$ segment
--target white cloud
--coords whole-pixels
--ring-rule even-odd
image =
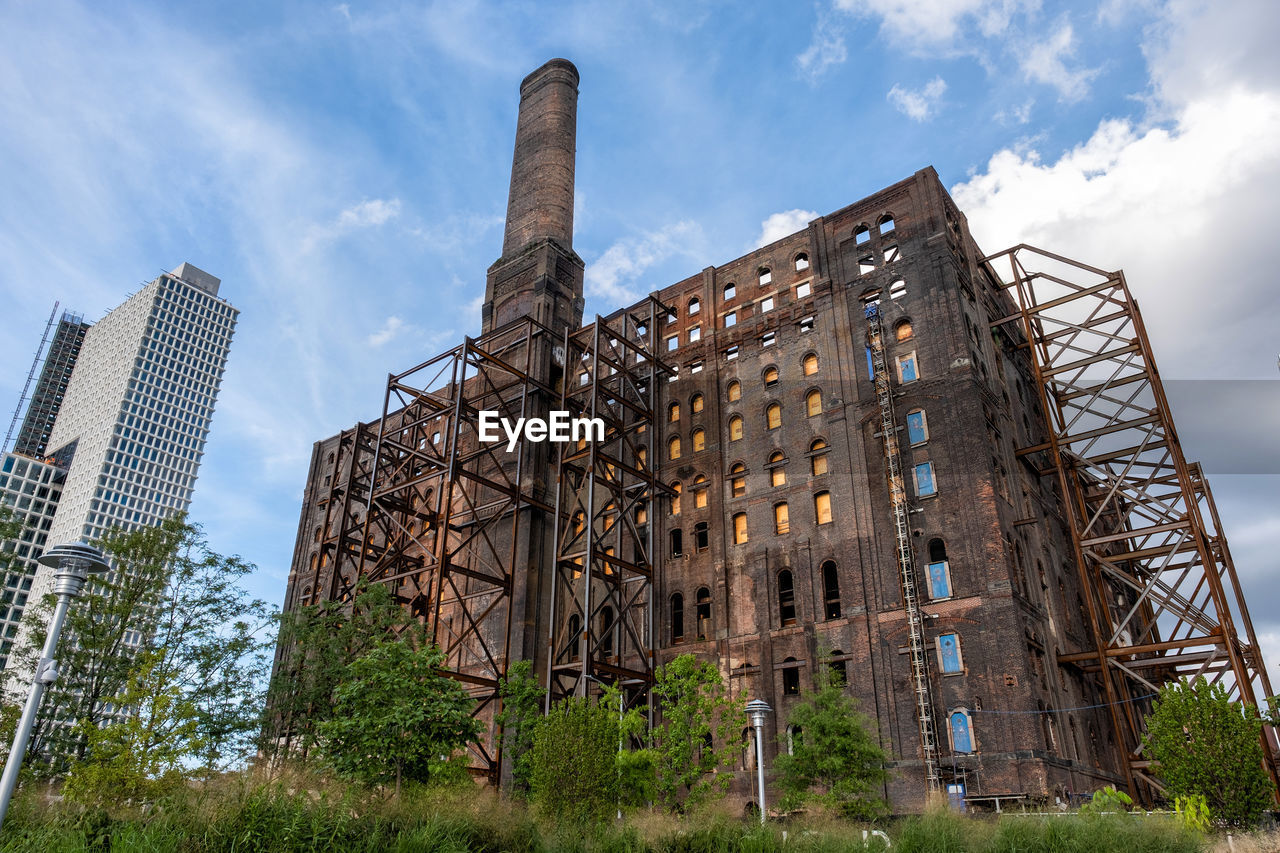
[[[993,116],[993,120],[1004,125],[1026,125],[1030,120],[1031,111],[1035,103],[1034,99],[1028,99],[1020,105],[998,110]]]
[[[918,90],[909,90],[895,84],[887,94],[887,99],[896,109],[915,121],[920,122],[927,120],[934,114],[941,98],[948,86],[941,77],[936,76]]]
[[[1027,80],[1051,86],[1057,90],[1062,100],[1069,102],[1079,101],[1088,94],[1090,81],[1097,75],[1099,69],[1079,68],[1069,68],[1067,62],[1075,53],[1075,40],[1072,26],[1066,22],[1045,40],[1031,45],[1020,58],[1020,66]]]
[[[794,209],[772,214],[761,223],[761,233],[747,251],[756,249],[795,233],[806,228],[810,222],[819,216],[818,212],[802,209]]]
[[[804,52],[797,56],[796,61],[801,74],[812,82],[819,78],[831,68],[847,61],[847,51],[843,31],[838,21],[828,12],[820,10],[811,42]]]
[[[691,221],[681,221],[638,237],[626,238],[616,242],[585,269],[585,287],[587,295],[601,297],[616,305],[624,305],[635,301],[643,291],[636,290],[634,286],[647,269],[673,257],[684,256],[697,260],[703,252],[704,235],[700,225]]]
[[[331,241],[355,230],[378,227],[397,217],[400,213],[401,203],[397,197],[388,200],[378,199],[362,201],[344,210],[330,223],[312,228],[303,242],[303,252],[310,251],[322,244]]]
[[[406,329],[404,321],[395,314],[387,317],[382,327],[376,332],[366,338],[366,345],[376,348],[383,346],[397,336]]]
[[[963,29],[972,26],[985,38],[1003,34],[1018,11],[1038,9],[1039,0],[835,0],[835,8],[855,16],[880,19],[881,34],[890,40],[917,49],[940,46],[952,46]]]

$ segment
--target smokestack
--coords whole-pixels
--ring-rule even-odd
[[[576,120],[579,73],[570,61],[554,58],[526,77],[522,82],[502,256],[488,269],[482,315],[482,333],[487,333],[522,317],[530,317],[557,332],[582,324],[584,263],[572,250]]]
[[[507,257],[540,238],[551,238],[567,249],[572,249],[576,120],[579,74],[574,65],[566,59],[552,59],[526,77],[522,85],[502,255]]]

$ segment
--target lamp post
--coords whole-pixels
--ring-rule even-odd
[[[766,701],[758,699],[747,703],[746,710],[751,720],[755,735],[758,793],[758,800],[761,824],[766,822],[766,807],[764,777],[763,750],[763,729],[766,716],[773,711]]]
[[[89,575],[107,571],[110,567],[100,549],[84,544],[68,544],[54,547],[38,558],[38,562],[55,570],[55,592],[57,600],[40,659],[36,667],[30,692],[16,731],[13,743],[0,780],[0,825],[2,825],[15,787],[41,701],[46,688],[56,681],[58,674],[53,657],[71,601],[80,596]]]

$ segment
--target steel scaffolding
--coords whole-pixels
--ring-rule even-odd
[[[590,680],[618,685],[631,706],[643,704],[653,712],[648,689],[653,679],[655,644],[653,587],[655,564],[654,516],[657,495],[672,493],[655,478],[656,455],[661,445],[658,412],[663,385],[675,372],[658,359],[653,344],[670,310],[652,297],[635,306],[564,335],[565,377],[559,402],[560,409],[603,421],[603,440],[561,444],[558,451],[554,574],[551,590],[546,708],[563,697],[587,694]]]
[[[1091,631],[1089,648],[1057,656],[1059,662],[1099,676],[1114,727],[1126,755],[1124,770],[1133,794],[1149,802],[1162,787],[1148,771],[1151,762],[1144,754],[1141,712],[1161,685],[1177,678],[1202,675],[1229,688],[1234,697],[1252,705],[1273,693],[1209,486],[1198,464],[1185,461],[1141,316],[1121,272],[1108,272],[1021,244],[982,261],[994,284],[1012,294],[1017,310],[990,323],[993,329],[1016,324],[1022,347],[1028,347],[1040,400],[1048,421],[1049,440],[1017,451],[1043,475],[1058,478]],[[1275,782],[1277,749],[1272,731],[1263,738],[1267,768]]]

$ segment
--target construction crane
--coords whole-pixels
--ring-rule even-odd
[[[6,452],[10,449],[10,445],[15,429],[22,418],[24,407],[28,399],[29,390],[41,363],[41,359],[46,347],[57,316],[59,302],[55,301],[42,338],[36,353],[6,435],[3,445],[0,445],[0,452]]]
[[[922,614],[920,609],[908,521],[908,506],[899,453],[896,419],[893,410],[892,393],[886,360],[882,322],[878,300],[866,304],[865,315],[868,326],[868,355],[881,415],[881,433],[885,455],[889,493],[893,512],[897,557],[903,602],[909,629],[909,655],[922,754],[928,791],[932,792],[941,789],[937,742],[924,640]]]

